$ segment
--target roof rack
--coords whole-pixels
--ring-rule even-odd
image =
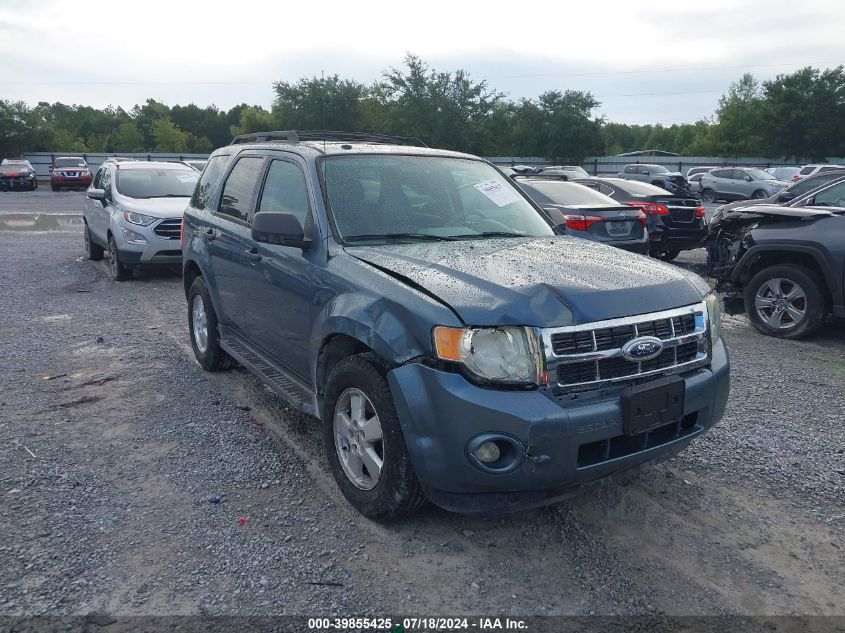
[[[289,130],[279,131],[260,132],[237,135],[230,144],[237,144],[253,142],[277,142],[297,143],[301,141],[352,142],[358,142],[384,144],[408,144],[423,147],[428,147],[423,141],[416,137],[386,135],[360,132],[309,130],[302,131]]]
[[[282,141],[291,143],[295,143],[299,142],[299,137],[297,132],[293,130],[285,131],[271,131],[242,134],[235,136],[230,145],[253,142]]]

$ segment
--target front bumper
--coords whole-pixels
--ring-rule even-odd
[[[36,178],[0,177],[0,189],[7,190],[32,190],[36,188],[37,184]]]
[[[113,232],[120,260],[124,264],[130,266],[179,264],[182,260],[182,255],[179,240],[162,238],[154,232],[155,223],[147,227],[142,227],[121,221]],[[146,243],[136,243],[127,241],[124,237],[124,228],[142,236],[146,239]]]
[[[57,187],[80,188],[85,188],[89,187],[92,181],[92,177],[88,176],[73,178],[75,177],[70,177],[51,175],[51,185]]]
[[[449,510],[460,512],[485,512],[522,509],[547,504],[575,494],[597,480],[674,456],[693,439],[717,423],[724,413],[729,390],[729,359],[722,342],[714,347],[711,365],[681,375],[685,382],[684,432],[656,444],[645,444],[634,450],[619,450],[606,459],[585,458],[591,447],[606,441],[615,441],[623,448],[628,437],[623,434],[621,388],[610,388],[595,396],[573,399],[555,398],[540,391],[511,391],[488,389],[472,384],[462,376],[412,362],[389,372],[388,378],[412,462],[419,479],[431,501]],[[488,432],[513,438],[524,450],[524,459],[518,468],[502,474],[485,473],[469,459],[467,445],[473,439]]]

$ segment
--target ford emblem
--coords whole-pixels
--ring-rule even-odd
[[[622,348],[622,356],[630,361],[637,362],[647,361],[656,357],[663,351],[663,343],[659,338],[648,336],[644,337],[637,337],[627,342]]]

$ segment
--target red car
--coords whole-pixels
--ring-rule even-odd
[[[55,157],[51,171],[51,187],[53,191],[59,191],[62,187],[87,189],[92,180],[92,175],[89,167],[84,158],[80,157]]]

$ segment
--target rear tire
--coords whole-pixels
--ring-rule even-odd
[[[703,190],[701,194],[701,200],[704,202],[711,203],[716,202],[716,192],[713,190],[708,188]]]
[[[205,369],[212,372],[232,368],[235,364],[234,359],[225,352],[220,345],[218,321],[208,289],[202,277],[197,277],[193,282],[188,294],[188,325],[192,348],[199,364]]]
[[[104,253],[104,249],[92,241],[87,222],[84,222],[84,231],[83,235],[84,243],[84,250],[86,258],[93,261],[99,261],[103,259]]]
[[[669,249],[671,250],[651,250],[649,254],[653,257],[667,262],[672,261],[680,254],[680,250]]]
[[[764,334],[780,338],[795,339],[806,336],[822,324],[827,314],[827,306],[823,290],[823,285],[811,271],[801,266],[790,264],[785,264],[767,267],[756,274],[745,287],[744,298],[747,316],[756,329]]]
[[[327,381],[322,420],[325,449],[334,478],[347,501],[360,513],[368,517],[391,519],[409,515],[424,505],[427,501],[412,466],[404,436],[386,378],[387,366],[374,354],[368,353],[351,356],[341,360],[331,373]]]
[[[109,267],[113,281],[124,281],[130,279],[132,276],[132,269],[126,266],[120,262],[119,255],[114,237],[110,235],[108,240],[109,256]]]

